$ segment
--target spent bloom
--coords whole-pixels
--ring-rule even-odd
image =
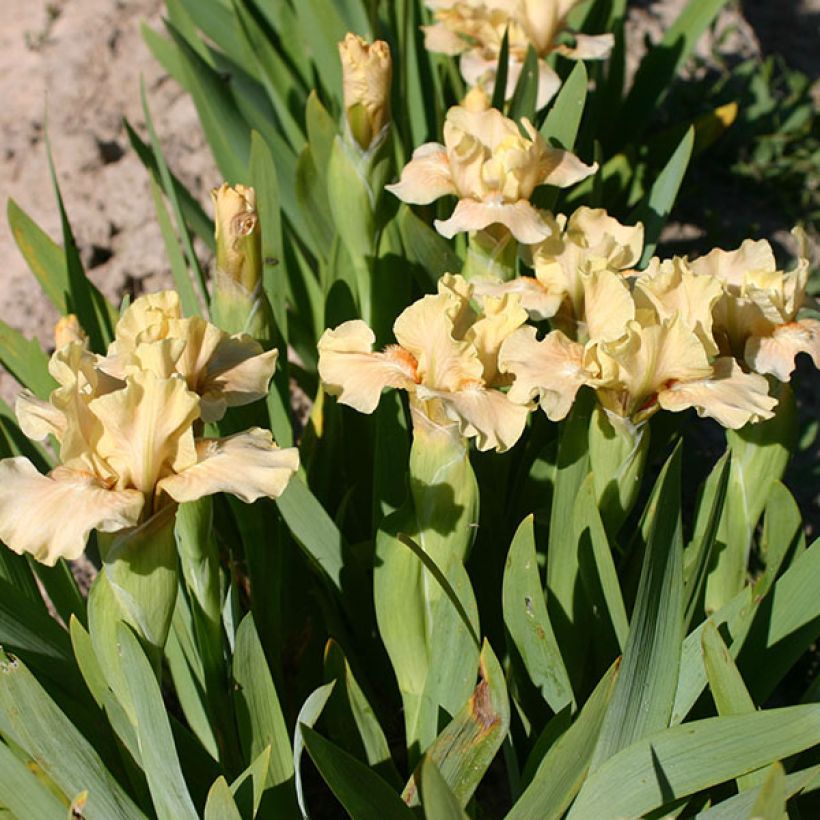
[[[520,243],[537,244],[550,235],[552,227],[529,201],[536,187],[546,184],[562,187],[570,186],[595,172],[597,165],[588,166],[570,152],[549,147],[541,135],[526,118],[522,119],[525,137],[514,121],[505,117],[497,110],[473,111],[457,106],[448,111],[444,129],[444,145],[429,142],[416,149],[411,160],[404,168],[399,182],[386,187],[401,200],[414,204],[428,204],[445,195],[455,195],[459,200],[451,218],[434,222],[438,232],[449,238],[462,231],[480,231],[494,224],[503,224]]]
[[[379,140],[390,120],[390,90],[392,75],[392,63],[390,49],[386,42],[378,40],[371,44],[356,34],[348,33],[343,41],[338,44],[343,73],[343,96],[347,122],[351,134],[362,150],[366,151]]]
[[[460,57],[460,71],[469,86],[480,87],[492,95],[504,34],[508,32],[509,58],[505,99],[511,99],[523,67],[528,49],[532,46],[538,57],[539,74],[537,107],[542,109],[560,87],[560,78],[545,60],[553,51],[572,59],[602,59],[607,57],[614,43],[612,34],[592,36],[567,31],[566,16],[581,0],[427,0],[426,5],[433,11],[434,25],[424,27],[426,49]],[[572,45],[559,41],[565,33],[575,41]]]
[[[462,277],[447,274],[440,280],[437,294],[425,296],[404,310],[392,327],[396,342],[377,352],[372,351],[376,336],[362,320],[349,321],[325,332],[319,341],[319,374],[326,391],[343,403],[363,413],[372,413],[378,404],[382,391],[388,387],[405,389],[410,394],[412,407],[438,424],[457,424],[461,435],[476,438],[478,449],[503,451],[513,446],[523,431],[529,408],[511,403],[501,389],[510,379],[498,371],[498,352],[503,340],[527,319],[515,296],[485,298],[479,312],[471,304],[472,288]]]
[[[278,497],[299,465],[296,449],[278,449],[269,432],[258,427],[224,438],[196,438],[195,427],[200,427],[205,399],[188,384],[196,369],[182,373],[175,364],[202,359],[202,341],[213,334],[194,323],[167,332],[167,323],[188,321],[165,316],[165,309],[175,301],[166,293],[136,301],[121,318],[111,356],[103,357],[90,353],[83,340],[71,340],[53,354],[48,369],[59,385],[45,402],[24,391],[17,400],[16,411],[23,433],[36,440],[52,435],[60,448],[60,464],[45,476],[24,456],[0,460],[0,538],[16,553],[26,553],[51,566],[60,558],[74,559],[82,553],[90,531],[114,532],[140,524],[165,507],[219,492],[229,492],[248,502],[263,496]],[[229,391],[235,398],[243,386],[231,375]],[[206,378],[206,394],[213,397],[220,388]],[[184,350],[190,341],[193,352],[189,358]]]

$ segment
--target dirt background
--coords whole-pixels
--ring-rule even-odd
[[[144,78],[152,114],[171,167],[205,204],[208,190],[220,182],[188,97],[159,69],[142,40],[140,25],[161,28],[162,0],[2,0],[0,47],[0,201],[12,198],[55,238],[59,237],[59,219],[47,167],[44,137],[46,121],[63,194],[88,273],[106,294],[117,301],[126,290],[137,292],[159,288],[171,281],[153,209],[147,174],[128,145],[122,122],[124,116],[144,135],[139,93],[140,77]],[[741,57],[779,51],[794,67],[817,76],[820,0],[730,3],[713,31],[704,37],[697,50],[708,55],[716,45]],[[0,318],[50,346],[55,313],[37,287],[15,245],[4,216],[0,221]],[[631,3],[629,23],[630,53],[636,62],[647,40],[657,40],[685,3],[681,0]],[[14,391],[10,378],[0,373],[0,393],[7,398]]]

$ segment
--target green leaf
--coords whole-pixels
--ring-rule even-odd
[[[311,561],[324,573],[335,588],[341,592],[345,544],[342,534],[320,503],[302,480],[295,476],[277,502],[277,506],[291,533]]]
[[[654,253],[662,231],[676,198],[688,166],[694,142],[694,129],[690,127],[680,142],[656,180],[643,202],[636,208],[629,222],[642,222],[644,226],[644,250],[638,268],[644,268]]]
[[[509,67],[509,26],[505,30],[499,51],[499,54],[491,103],[491,107],[503,112],[505,106]]]
[[[29,389],[40,399],[47,400],[52,390],[58,385],[48,371],[49,359],[37,340],[27,339],[17,330],[0,320],[0,362],[21,384]]]
[[[204,820],[242,820],[242,816],[237,806],[230,788],[224,776],[220,776],[214,783],[209,792],[204,811]]]
[[[730,468],[730,453],[728,450],[718,461],[704,484],[702,493],[699,499],[692,542],[687,547],[684,554],[685,614],[684,622],[687,627],[691,624],[704,589],[711,557],[724,507]]]
[[[350,816],[359,820],[409,820],[415,816],[391,786],[367,766],[348,753],[332,744],[305,724],[301,724],[305,747],[323,778]]]
[[[540,690],[545,700],[553,711],[557,713],[568,704],[575,706],[573,691],[549,618],[536,560],[534,529],[534,518],[530,514],[518,527],[510,547],[504,572],[502,592],[504,622],[532,681]]]
[[[573,149],[584,110],[587,95],[588,77],[584,62],[578,61],[569,75],[562,85],[548,114],[540,130],[544,139],[560,148],[569,151]]]
[[[658,104],[670,87],[676,73],[690,55],[701,35],[710,24],[727,0],[696,0],[688,3],[673,24],[667,28],[662,39],[644,58],[637,71],[632,86],[619,116],[619,125],[617,137],[619,144],[627,145],[635,141],[658,108]]]
[[[753,817],[752,813],[756,802],[761,796],[763,790],[759,787],[741,793],[701,812],[696,815],[697,820],[735,820]],[[820,765],[786,775],[784,793],[787,800],[811,787],[816,788],[820,771]]]
[[[680,503],[681,483],[681,449],[679,445],[667,461],[657,481],[656,497],[651,499],[648,512],[649,536],[635,605],[618,683],[603,726],[591,767],[593,772],[616,753],[648,734],[669,725],[677,687],[683,626],[682,540]]]
[[[427,756],[438,768],[442,776],[462,808],[466,806],[496,755],[509,730],[510,720],[509,701],[503,671],[489,644],[485,639],[479,661],[480,679],[473,693],[461,710],[438,736],[427,752]],[[418,805],[418,777],[415,773],[405,787],[403,798],[408,805]]]
[[[786,816],[786,793],[785,772],[781,763],[775,761],[770,768],[768,774],[761,785],[757,798],[749,816],[755,820],[780,820]]]
[[[113,820],[139,818],[144,816],[108,770],[97,752],[47,694],[21,660],[0,650],[0,734],[12,740],[37,762],[39,768],[67,796],[74,796],[85,790],[89,791],[89,799],[84,813],[88,820]]]
[[[303,727],[312,727],[320,716],[333,690],[335,682],[330,682],[314,690],[305,701],[301,708],[297,717],[296,726],[293,743],[293,762],[295,777],[295,784],[298,802],[303,817],[309,817],[302,784],[300,763],[304,746]]]
[[[141,764],[146,776],[154,807],[160,820],[180,820],[198,817],[181,769],[161,692],[150,663],[133,632],[126,624],[120,624],[117,629],[118,643],[121,654],[126,684],[136,720],[135,725],[141,757]]]
[[[775,481],[771,486],[766,504],[760,548],[766,566],[761,587],[761,594],[765,594],[775,581],[780,570],[787,556],[796,556],[805,549],[805,537],[802,517],[796,502],[789,490],[779,481]]]
[[[212,254],[215,250],[214,224],[199,203],[173,173],[169,170],[171,185],[170,190],[165,192],[171,197],[171,191],[177,200],[186,223],[206,246]],[[133,129],[127,120],[123,121],[131,145],[139,157],[143,165],[149,172],[155,181],[162,183],[162,178],[159,172],[159,165],[153,149],[146,144]]]
[[[37,818],[37,820],[48,820],[53,817],[62,820],[66,815],[66,805],[34,774],[36,763],[32,762],[30,767],[16,756],[4,742],[0,741],[0,807],[7,809],[17,818]]]
[[[294,774],[292,749],[276,691],[252,616],[249,612],[241,622],[237,631],[233,662],[233,676],[235,684],[235,703],[240,735],[247,759],[254,759],[269,746],[271,750],[269,774],[269,781],[272,786],[287,782]]]
[[[441,774],[438,768],[429,755],[425,755],[420,768],[420,782],[421,802],[426,817],[442,820],[468,820],[468,816],[463,810],[458,800]]]
[[[95,352],[104,353],[113,337],[113,318],[116,314],[112,311],[110,306],[92,285],[85,274],[72,230],[64,204],[53,160],[49,138],[46,133],[47,156],[50,174],[61,220],[68,289],[68,298],[71,311],[77,315],[81,325],[88,335],[90,348]]]
[[[538,57],[534,47],[529,45],[520,75],[509,108],[509,118],[518,123],[522,118],[527,117],[531,122],[535,118],[538,95],[539,74]]]
[[[202,126],[220,171],[227,182],[232,184],[243,183],[247,180],[250,149],[250,134],[229,87],[173,27],[167,24],[170,33],[176,45],[185,85],[191,94]]]
[[[507,816],[506,820],[528,820],[545,817],[557,818],[562,816],[583,784],[617,680],[620,662],[616,661],[604,676],[582,708],[576,720],[551,747],[540,763],[530,783]]]
[[[820,706],[812,704],[775,709],[748,714],[705,719],[673,727],[641,739],[611,758],[586,781],[568,816],[574,820],[593,817],[641,816],[675,800],[737,777],[815,745],[820,734]]]
[[[406,204],[399,208],[398,219],[405,254],[408,261],[415,266],[417,277],[425,292],[434,292],[439,277],[447,272],[460,271],[463,263],[453,250],[451,244],[419,218]]]
[[[578,556],[580,575],[587,597],[593,608],[593,617],[602,617],[606,612],[621,653],[625,649],[629,628],[629,623],[611,550],[596,502],[595,477],[591,473],[579,489],[573,516],[573,529],[578,547]]]
[[[231,791],[243,817],[255,817],[259,809],[268,779],[271,752],[270,747],[266,747],[254,760],[248,767],[231,785]]]

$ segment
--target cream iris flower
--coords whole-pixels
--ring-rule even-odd
[[[820,367],[820,320],[798,317],[799,311],[811,302],[806,293],[809,268],[804,236],[797,228],[794,232],[800,246],[800,255],[795,268],[785,272],[778,269],[772,250],[768,242],[747,240],[738,249],[731,251],[716,249],[705,256],[690,263],[693,273],[713,278],[719,282],[723,292],[714,309],[714,328],[716,340],[723,351],[745,361],[749,367],[759,373],[773,375],[782,382],[789,381],[798,352],[809,353],[816,367]]]
[[[399,182],[386,187],[401,200],[414,204],[428,204],[445,195],[455,195],[460,200],[449,220],[434,222],[438,232],[449,238],[462,231],[480,231],[494,224],[503,224],[518,241],[527,244],[538,243],[550,235],[552,228],[529,201],[535,188],[545,184],[567,187],[595,172],[597,165],[587,166],[570,152],[549,148],[541,135],[526,118],[521,121],[527,136],[523,136],[517,124],[494,109],[477,112],[454,106],[448,112],[444,128],[444,144],[428,143],[416,149],[411,160],[404,168]]]
[[[498,351],[504,339],[527,319],[516,297],[487,298],[479,314],[471,306],[472,288],[459,276],[446,275],[439,283],[438,294],[424,297],[406,309],[396,320],[393,329],[397,343],[373,353],[374,334],[362,320],[348,321],[336,328],[325,331],[319,342],[319,374],[326,391],[341,402],[363,413],[373,413],[384,389],[390,387],[405,389],[410,393],[412,407],[438,424],[457,424],[461,435],[476,438],[478,449],[503,451],[513,446],[522,433],[529,409],[510,402],[500,388],[510,380],[497,370]]]
[[[120,380],[131,370],[149,369],[162,377],[177,373],[183,376],[189,388],[201,397],[201,417],[204,422],[218,421],[230,406],[239,406],[259,400],[267,394],[267,386],[274,371],[278,354],[276,350],[264,351],[260,344],[247,335],[231,336],[199,317],[183,318],[178,295],[173,290],[139,297],[124,313],[115,330],[115,340],[109,348],[107,356],[99,362],[99,369]]]
[[[630,297],[620,281],[620,273],[635,265],[640,258],[643,246],[643,225],[625,226],[602,210],[581,207],[568,217],[544,215],[552,227],[552,235],[531,250],[535,277],[523,276],[506,283],[481,279],[475,283],[476,291],[485,295],[519,294],[522,305],[533,320],[553,319],[552,324],[577,341],[622,334],[623,330],[624,312],[632,309]],[[606,328],[615,319],[612,331]],[[615,275],[606,277],[605,271]]]
[[[533,47],[538,57],[539,76],[537,107],[542,109],[560,87],[560,78],[544,59],[554,51],[572,59],[603,59],[608,56],[614,42],[612,34],[593,36],[573,33],[574,46],[558,43],[558,38],[566,29],[566,16],[581,0],[455,0],[427,0],[426,4],[434,13],[435,25],[424,27],[426,49],[460,57],[460,71],[468,85],[481,87],[487,94],[492,94],[504,33],[508,30],[509,58],[505,99],[511,99],[521,73],[529,46]]]
[[[537,397],[547,417],[555,421],[566,416],[581,386],[586,385],[594,389],[600,403],[611,416],[635,425],[642,423],[661,408],[676,412],[693,406],[699,415],[713,417],[724,426],[736,429],[748,423],[771,417],[776,400],[768,396],[768,384],[762,376],[744,373],[732,358],[720,358],[712,363],[699,335],[679,309],[666,316],[650,309],[637,308],[623,308],[620,318],[622,332],[617,335],[613,332],[619,320],[614,314],[608,324],[609,338],[593,337],[584,344],[571,340],[560,330],[552,331],[540,342],[533,327],[521,328],[501,345],[499,368],[516,376],[508,395],[511,400],[526,404]],[[606,313],[606,304],[598,308]]]
[[[60,466],[42,476],[28,459],[21,457],[0,460],[0,538],[16,553],[26,553],[51,566],[60,558],[75,559],[82,553],[91,529],[109,533],[137,525],[168,505],[228,491],[246,501],[281,495],[299,463],[297,449],[278,449],[269,431],[256,428],[222,439],[195,439],[194,424],[200,420],[204,399],[190,388],[186,378],[194,371],[162,373],[156,363],[185,361],[188,340],[178,332],[158,335],[150,342],[145,334],[155,326],[147,317],[141,327],[136,317],[150,302],[149,298],[121,320],[114,355],[122,366],[120,378],[105,370],[112,360],[89,353],[83,341],[72,340],[53,354],[49,368],[59,385],[45,403],[24,392],[15,407],[22,431],[38,440],[52,434],[60,446]],[[201,335],[195,322],[189,326],[193,360],[200,360]],[[166,306],[174,301],[164,294],[158,301]]]

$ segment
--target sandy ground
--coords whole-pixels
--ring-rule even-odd
[[[60,236],[59,217],[46,163],[45,116],[61,188],[88,274],[115,301],[127,290],[155,289],[171,281],[160,234],[156,225],[147,174],[129,145],[122,122],[124,116],[144,135],[144,122],[140,102],[140,77],[144,79],[154,121],[173,169],[202,200],[219,179],[188,97],[159,69],[142,41],[140,22],[160,28],[162,2],[153,0],[2,0],[0,37],[0,201],[12,198],[58,241]],[[55,313],[37,286],[16,247],[4,214],[0,219],[0,318],[50,346]],[[7,398],[11,387],[7,375],[0,387]]]
[[[121,118],[125,117],[145,134],[139,99],[140,77],[144,78],[153,116],[172,168],[204,203],[209,189],[220,182],[189,99],[160,69],[141,40],[140,23],[161,29],[162,0],[1,0],[3,25],[0,31],[0,201],[11,197],[54,237],[59,239],[59,220],[47,168],[44,134],[47,111],[51,142],[62,190],[85,264],[95,282],[115,301],[125,292],[159,288],[171,280],[155,218],[147,175],[128,145]],[[784,0],[775,4],[759,0],[740,5],[730,3],[715,29],[698,46],[703,56],[716,47],[744,56],[775,51],[785,53],[792,64],[808,72],[816,71],[820,0]],[[49,345],[55,314],[40,292],[16,248],[4,216],[0,218],[0,318]],[[658,39],[683,4],[683,0],[642,1],[630,8],[630,51],[638,57],[645,39]],[[8,397],[13,390],[9,377],[0,375],[0,394]]]

